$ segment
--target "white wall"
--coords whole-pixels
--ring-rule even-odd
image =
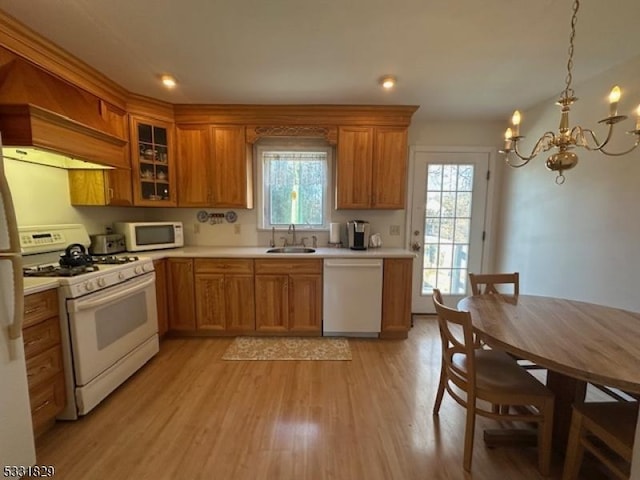
[[[640,149],[622,157],[611,157],[578,149],[579,163],[574,169],[566,172],[566,183],[561,186],[554,184],[555,174],[546,170],[543,163],[547,156],[542,154],[520,169],[503,168],[502,196],[498,246],[497,270],[520,271],[522,293],[556,296],[587,301],[640,312],[640,297],[637,292],[640,281],[640,256],[637,251],[640,234],[640,217],[636,206],[640,203]],[[633,145],[633,138],[623,133],[635,127],[635,109],[640,101],[640,56],[633,61],[612,69],[585,83],[574,86],[579,101],[572,108],[571,124],[594,129],[598,135],[605,130],[596,122],[608,115],[607,95],[613,84],[620,84],[623,94],[618,111],[633,117],[618,127],[611,150],[618,151]],[[526,135],[529,145],[546,130],[556,131],[559,120],[559,108],[550,100],[523,114],[521,134]],[[560,88],[563,80],[562,72],[558,72]]]
[[[67,172],[60,169],[6,159],[5,164],[7,175],[15,201],[19,225],[32,225],[66,223],[83,223],[90,233],[101,233],[115,221],[158,220],[171,220],[182,221],[185,226],[185,242],[189,245],[224,246],[242,246],[269,245],[271,233],[257,230],[257,215],[255,210],[237,209],[238,219],[236,224],[200,224],[195,217],[199,209],[165,208],[74,207],[70,205]],[[471,146],[496,145],[501,137],[502,124],[490,124],[468,121],[444,123],[440,122],[416,123],[411,126],[409,132],[409,145],[450,146]],[[339,210],[331,209],[330,221],[344,223],[352,219],[367,219],[371,225],[371,233],[380,233],[384,247],[405,247],[405,210],[378,211],[362,210]],[[328,232],[301,232],[298,237],[316,235],[321,246],[328,243]],[[390,235],[390,226],[399,226],[400,235]],[[280,238],[286,232],[276,232],[276,242],[280,243]],[[224,209],[207,209],[208,212],[225,213]]]
[[[147,209],[147,219],[183,221],[185,228],[185,242],[190,245],[225,246],[235,245],[242,246],[268,245],[271,238],[271,232],[257,231],[257,215],[255,210],[235,210],[238,215],[237,224],[200,224],[195,217],[200,209]],[[502,136],[502,124],[462,121],[445,123],[441,122],[413,123],[409,130],[409,145],[446,146],[450,145],[463,146],[497,145]],[[379,211],[363,210],[336,210],[332,208],[330,215],[330,222],[341,222],[345,224],[350,219],[361,219],[369,221],[371,233],[380,233],[384,247],[406,247],[405,236],[406,210]],[[298,237],[316,235],[320,246],[328,243],[328,232],[299,233]],[[390,234],[390,226],[400,226],[400,236]],[[280,238],[287,232],[276,232],[276,243],[280,245]],[[206,209],[207,212],[225,213],[220,209]],[[240,233],[236,233],[236,226],[239,226]]]
[[[18,226],[70,223],[83,223],[90,234],[95,233],[103,233],[106,226],[111,226],[114,221],[144,219],[144,210],[135,208],[91,207],[72,207],[70,204],[67,171],[62,169],[5,159],[5,171],[11,190],[15,206]]]

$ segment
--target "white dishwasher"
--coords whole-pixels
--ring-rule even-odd
[[[383,259],[346,259],[325,259],[323,271],[323,336],[351,336],[378,337],[381,328],[383,263]]]

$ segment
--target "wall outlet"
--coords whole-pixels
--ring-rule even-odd
[[[400,225],[390,225],[389,230],[389,234],[393,236],[399,236],[400,234]]]
[[[193,233],[195,234],[199,234],[200,232],[200,224],[196,223],[194,224],[193,225]]]
[[[241,228],[240,224],[236,224],[235,226],[234,224],[234,234],[238,235],[241,234]]]

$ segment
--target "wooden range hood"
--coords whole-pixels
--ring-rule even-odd
[[[21,160],[68,168],[94,168],[100,165],[110,167],[121,166],[127,163],[127,140],[116,134],[110,124],[101,117],[102,102],[97,98],[76,88],[21,59],[16,59],[0,67],[0,129],[5,156]],[[54,154],[57,158],[50,162],[39,159],[50,158]]]

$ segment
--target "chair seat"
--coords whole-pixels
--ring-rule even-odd
[[[476,367],[476,386],[479,391],[499,392],[503,395],[508,394],[515,396],[519,395],[553,397],[553,393],[518,364],[510,355],[502,351],[478,349],[475,351]],[[454,354],[452,359],[453,365],[467,373],[466,360],[466,355],[460,354]]]

